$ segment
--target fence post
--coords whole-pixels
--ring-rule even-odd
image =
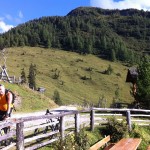
[[[16,126],[16,146],[17,150],[24,150],[24,133],[23,135],[24,122],[19,122],[21,123],[17,123]]]
[[[129,130],[130,132],[132,130],[131,123],[131,119],[130,112],[131,111],[127,110],[126,114],[127,120],[127,122]]]
[[[91,131],[94,131],[94,113],[95,113],[93,109],[92,108],[90,115],[90,127]]]
[[[79,133],[80,127],[80,118],[79,113],[78,111],[75,115],[75,132],[76,134]]]
[[[60,134],[62,140],[63,140],[65,136],[64,135],[65,125],[64,120],[64,116],[61,116],[60,119],[60,132],[61,136]]]

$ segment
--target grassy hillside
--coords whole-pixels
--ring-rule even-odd
[[[40,94],[37,92],[32,92],[34,91],[28,88],[28,87],[24,85],[20,85],[12,84],[4,82],[1,81],[1,83],[5,85],[6,88],[10,89],[16,94],[17,98],[17,100],[15,102],[16,113],[21,112],[29,112],[43,110],[54,108],[58,107],[51,99],[47,97],[42,94]],[[15,111],[14,112],[15,114]]]
[[[28,76],[28,72],[30,64],[35,64],[37,68],[37,72],[36,79],[37,87],[46,87],[45,97],[46,96],[52,99],[55,90],[58,90],[60,97],[64,104],[84,104],[85,100],[91,103],[97,104],[100,98],[104,96],[106,100],[106,106],[109,107],[112,102],[116,89],[119,88],[119,97],[122,102],[131,102],[134,100],[130,94],[130,84],[125,82],[126,78],[127,70],[128,68],[119,63],[115,63],[100,59],[95,56],[91,55],[80,55],[76,53],[51,49],[46,49],[34,47],[19,47],[7,49],[8,54],[7,55],[7,69],[9,76],[14,76],[19,77],[21,73],[21,69],[24,68],[27,76]],[[110,76],[102,73],[107,69],[110,64],[113,69],[113,72]],[[54,73],[58,74],[59,71],[59,79],[53,79]],[[23,89],[21,92],[27,95]],[[31,103],[27,104],[32,107]],[[22,90],[17,87],[18,89]]]

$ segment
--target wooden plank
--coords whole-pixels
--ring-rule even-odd
[[[16,122],[13,122],[14,121],[13,120],[9,120],[9,121],[13,121],[11,122],[5,121],[4,122],[0,122],[0,130],[5,127],[9,127],[7,126],[13,127],[11,126],[15,125]]]
[[[106,137],[101,140],[95,144],[91,147],[90,148],[89,150],[96,150],[103,146],[105,144],[110,141],[110,135]]]
[[[59,137],[55,137],[57,138],[51,139],[51,140],[40,143],[37,144],[27,148],[24,150],[35,150],[36,149],[44,146],[52,143],[61,139]],[[69,132],[68,135],[73,133],[75,132]],[[67,136],[67,135],[66,134],[66,136]]]
[[[128,126],[128,130],[131,131],[132,130],[131,117],[130,116],[131,112],[128,110],[126,113],[126,117]]]
[[[99,114],[101,113],[97,114],[99,113],[95,114],[95,116],[123,116],[122,114],[118,114],[108,113],[103,114],[105,113],[103,113]]]
[[[61,139],[64,139],[65,135],[65,120],[64,116],[61,116],[60,119],[60,131]]]
[[[146,113],[150,112],[150,110],[138,109],[123,109],[109,108],[95,108],[95,107],[92,109],[99,111],[112,111],[125,112],[129,110],[130,111],[143,112],[148,112]]]
[[[140,117],[138,116],[145,117],[150,117],[150,115],[140,114],[132,114],[131,117]]]
[[[12,137],[16,135],[16,132],[14,131],[10,131],[10,132],[1,136],[0,137],[0,141],[5,140]]]
[[[141,139],[139,138],[126,138],[122,139],[111,148],[109,149],[112,150],[136,150],[140,143],[141,143]]]
[[[59,133],[59,130],[54,131],[49,133],[42,134],[35,136],[34,136],[30,138],[25,139],[24,142],[25,143],[32,142],[30,141],[37,140],[38,139],[47,137],[55,134]]]
[[[140,120],[132,119],[132,121],[137,122],[150,122],[150,120]]]
[[[76,115],[75,113],[75,132],[76,134],[79,133],[80,127],[80,116],[78,112]]]
[[[64,116],[71,115],[78,113],[78,111],[68,111],[70,112],[65,112],[53,115],[52,114],[48,115],[47,115],[33,116],[20,118],[21,120],[22,118],[24,122],[28,121],[32,121],[40,119],[46,119],[59,118]]]
[[[11,147],[13,147],[17,144],[15,143],[11,143],[10,145],[3,148],[0,150],[9,150],[14,149]]]
[[[50,140],[45,142],[39,143],[30,147],[29,147],[24,150],[35,150],[36,149],[44,146],[54,142],[58,140],[59,140],[58,136],[57,138],[53,139]]]
[[[150,124],[148,124],[138,123],[138,126],[150,126]]]
[[[94,117],[95,111],[93,110],[91,110],[90,117],[90,125],[91,129],[89,130],[94,131]]]
[[[23,130],[24,132],[36,129],[37,128],[42,128],[48,126],[55,125],[59,123],[59,121],[56,122],[46,123],[38,125],[31,127],[26,128]]]
[[[24,122],[19,122],[21,123],[17,123],[16,128],[16,146],[17,148],[15,149],[20,150],[24,150],[24,133],[23,135]]]

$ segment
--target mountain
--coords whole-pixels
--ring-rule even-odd
[[[39,94],[38,99],[41,98],[40,101],[48,106],[50,103],[44,99],[47,98],[53,99],[55,90],[57,90],[60,96],[63,105],[73,104],[83,106],[88,106],[92,105],[96,106],[100,103],[101,107],[109,107],[114,102],[119,102],[132,103],[134,99],[130,93],[131,88],[131,84],[126,82],[126,78],[128,70],[128,67],[118,62],[113,62],[102,59],[94,55],[89,54],[85,55],[82,55],[74,52],[64,51],[57,49],[48,49],[36,47],[16,47],[12,48],[6,48],[7,56],[7,62],[6,60],[7,67],[7,71],[9,76],[15,76],[16,80],[21,76],[22,69],[24,69],[27,78],[29,74],[29,68],[31,64],[36,65],[36,87],[43,87],[47,90],[43,94]],[[24,103],[25,107],[26,105],[32,108],[32,103],[34,104],[34,108],[38,102],[31,93],[27,94],[26,90],[17,93],[24,93],[24,95],[28,95],[29,104]],[[18,92],[19,87],[15,88]],[[37,94],[36,90],[34,94]],[[23,99],[26,100],[25,96]]]
[[[119,10],[110,10],[92,7],[80,7],[73,10],[63,17],[57,16],[50,16],[44,17],[37,19],[32,20],[23,24],[17,26],[6,33],[0,35],[0,43],[1,47],[7,47],[26,46],[50,48],[56,48],[64,50],[71,51],[83,54],[93,54],[102,58],[113,61],[117,60],[124,61],[131,63],[135,63],[139,62],[140,54],[145,53],[149,53],[150,49],[150,12],[146,11],[133,9]]]
[[[119,10],[111,10],[92,7],[80,7],[73,10],[63,17],[57,16],[49,16],[35,19],[20,25],[3,34],[0,35],[0,45],[1,49],[5,47],[8,51],[7,64],[9,75],[19,77],[22,69],[25,69],[25,73],[28,75],[30,64],[35,64],[37,67],[37,72],[36,79],[37,87],[42,87],[46,88],[45,96],[52,99],[54,95],[54,91],[58,91],[63,104],[97,105],[100,102],[109,107],[113,102],[116,97],[121,102],[133,102],[133,98],[130,94],[130,85],[125,82],[128,67],[122,64],[127,64],[132,65],[139,62],[140,58],[143,53],[149,54],[150,48],[149,42],[150,38],[150,12],[146,11],[133,9]],[[108,69],[112,69],[112,73],[107,75]]]

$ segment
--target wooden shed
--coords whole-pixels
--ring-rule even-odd
[[[130,82],[134,84],[135,83],[136,83],[138,75],[138,72],[136,67],[132,67],[128,69],[128,72],[126,78],[126,82]]]
[[[46,91],[46,88],[42,87],[39,87],[37,90],[38,92],[43,93]]]
[[[133,84],[132,90],[134,97],[136,95],[137,89],[137,85],[136,84],[138,76],[138,71],[136,67],[131,67],[133,68],[129,68],[128,71],[126,79],[126,82],[129,82]]]

